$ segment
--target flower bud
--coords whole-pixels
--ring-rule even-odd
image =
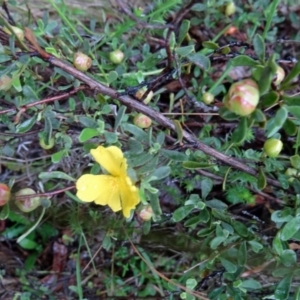
[[[279,85],[283,80],[285,77],[285,72],[283,68],[279,66],[277,66],[277,69],[275,74],[275,78],[276,78],[274,82],[275,85]]]
[[[77,69],[84,72],[85,71],[86,71],[91,67],[92,63],[92,61],[90,57],[81,52],[76,52],[74,55],[73,60],[73,64],[75,67]]]
[[[110,61],[116,64],[120,64],[123,60],[124,58],[124,54],[121,50],[117,49],[118,50],[115,50],[109,53],[109,57]]]
[[[29,188],[25,188],[20,190],[15,194],[16,198],[15,203],[20,210],[27,213],[28,212],[30,212],[36,209],[40,204],[40,197],[38,196],[32,196],[34,194],[36,194],[36,193],[33,189]],[[32,195],[27,197],[23,197],[27,195]],[[17,198],[18,196],[22,196],[22,198]]]
[[[229,110],[238,115],[242,116],[246,116],[252,113],[255,109],[258,104],[259,100],[259,91],[256,82],[251,79],[246,79],[239,82],[232,84],[224,100],[225,105]]]
[[[226,16],[230,16],[236,12],[236,8],[235,3],[231,1],[232,2],[227,3],[225,7],[225,14]]]
[[[210,93],[207,92],[202,95],[202,100],[205,104],[209,105],[210,104],[214,101],[214,95]]]
[[[12,84],[12,80],[8,75],[4,75],[0,77],[0,91],[7,91],[11,88]]]
[[[273,138],[266,140],[263,147],[264,151],[269,157],[274,158],[278,156],[281,151],[283,147],[283,145],[282,141],[274,138]]]
[[[142,128],[147,128],[151,126],[152,122],[152,120],[147,116],[143,114],[140,113],[134,117],[134,124],[139,127]]]
[[[11,196],[10,189],[6,184],[3,183],[0,183],[0,206],[4,206],[10,199],[10,194]]]
[[[142,88],[138,90],[135,95],[137,97],[135,98],[141,99],[147,90],[147,88]],[[152,99],[154,94],[152,90],[148,93],[148,94],[146,98],[143,101],[144,104],[148,104]]]
[[[15,35],[18,36],[21,41],[25,40],[24,39],[24,31],[21,29],[15,26],[11,26],[12,29]],[[3,28],[4,32],[5,32],[10,35],[11,35],[11,31],[6,27]]]
[[[151,219],[154,214],[151,206],[149,205],[147,206],[145,206],[138,214],[140,218],[144,221],[149,221]]]

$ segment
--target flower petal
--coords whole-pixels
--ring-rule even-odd
[[[120,178],[120,186],[121,202],[123,213],[123,214],[127,219],[130,215],[130,210],[135,209],[136,205],[140,202],[139,193],[139,192],[136,186],[134,185],[133,184],[131,180],[128,176],[125,176]]]
[[[95,199],[95,203],[101,205],[108,205],[114,212],[118,211],[122,209],[121,204],[120,191],[120,187],[119,178],[108,175],[98,175],[102,177],[101,178],[100,195]]]
[[[77,193],[77,197],[81,200],[86,202],[90,202],[95,200],[101,193],[100,184],[101,186],[101,177],[105,175],[99,175],[85,174],[78,179],[76,183]]]
[[[106,148],[102,146],[100,146],[95,149],[92,149],[90,152],[96,161],[113,176],[119,176],[122,174],[126,173],[127,165],[126,160],[123,155],[123,153],[120,148],[119,148],[115,146],[111,146]]]

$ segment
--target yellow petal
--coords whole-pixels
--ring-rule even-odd
[[[123,213],[123,214],[127,219],[130,215],[130,210],[135,209],[136,205],[140,202],[139,193],[138,189],[136,187],[128,176],[122,176],[120,179],[120,186],[121,202]]]
[[[90,152],[96,161],[107,171],[114,176],[120,176],[120,175],[125,173],[127,168],[127,164],[122,152],[121,149],[115,146],[111,146],[106,148],[102,146],[100,146],[95,149],[92,149]]]
[[[115,212],[121,210],[120,186],[119,182],[119,178],[108,175],[100,175],[101,177],[101,182],[100,193],[96,200],[95,198],[95,203],[101,205],[107,205]]]
[[[100,195],[101,191],[100,186],[101,180],[101,176],[105,176],[103,175],[99,175],[85,174],[78,179],[76,183],[77,193],[77,197],[81,200],[86,202],[90,202],[93,201]]]

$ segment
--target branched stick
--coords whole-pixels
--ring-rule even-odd
[[[54,66],[58,67],[68,73],[72,75],[79,80],[89,86],[91,89],[115,99],[119,100],[122,104],[148,116],[162,126],[170,129],[175,131],[175,126],[173,122],[162,114],[155,111],[141,102],[137,101],[130,97],[125,95],[120,96],[117,91],[100,83],[91,77],[79,71],[70,65],[52,56],[48,61]],[[182,133],[184,140],[189,143],[194,145],[194,147],[202,151],[208,155],[213,157],[227,165],[231,166],[244,172],[256,176],[258,171],[250,167],[233,158],[226,155],[210,147],[198,140],[194,135],[187,132],[188,131],[183,130]],[[276,180],[269,178],[268,177],[267,182],[271,185],[280,188],[282,188],[281,184]]]

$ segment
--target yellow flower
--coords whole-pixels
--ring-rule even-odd
[[[76,182],[77,196],[81,201],[90,202],[94,201],[96,204],[103,205],[107,205],[115,212],[122,210],[123,214],[127,219],[130,215],[130,211],[135,208],[140,201],[139,196],[139,191],[128,176],[127,173],[127,162],[123,155],[122,151],[118,148],[114,146],[106,147],[100,146],[96,149],[92,149],[90,152],[94,158],[110,175],[97,175],[87,174],[80,177]]]

